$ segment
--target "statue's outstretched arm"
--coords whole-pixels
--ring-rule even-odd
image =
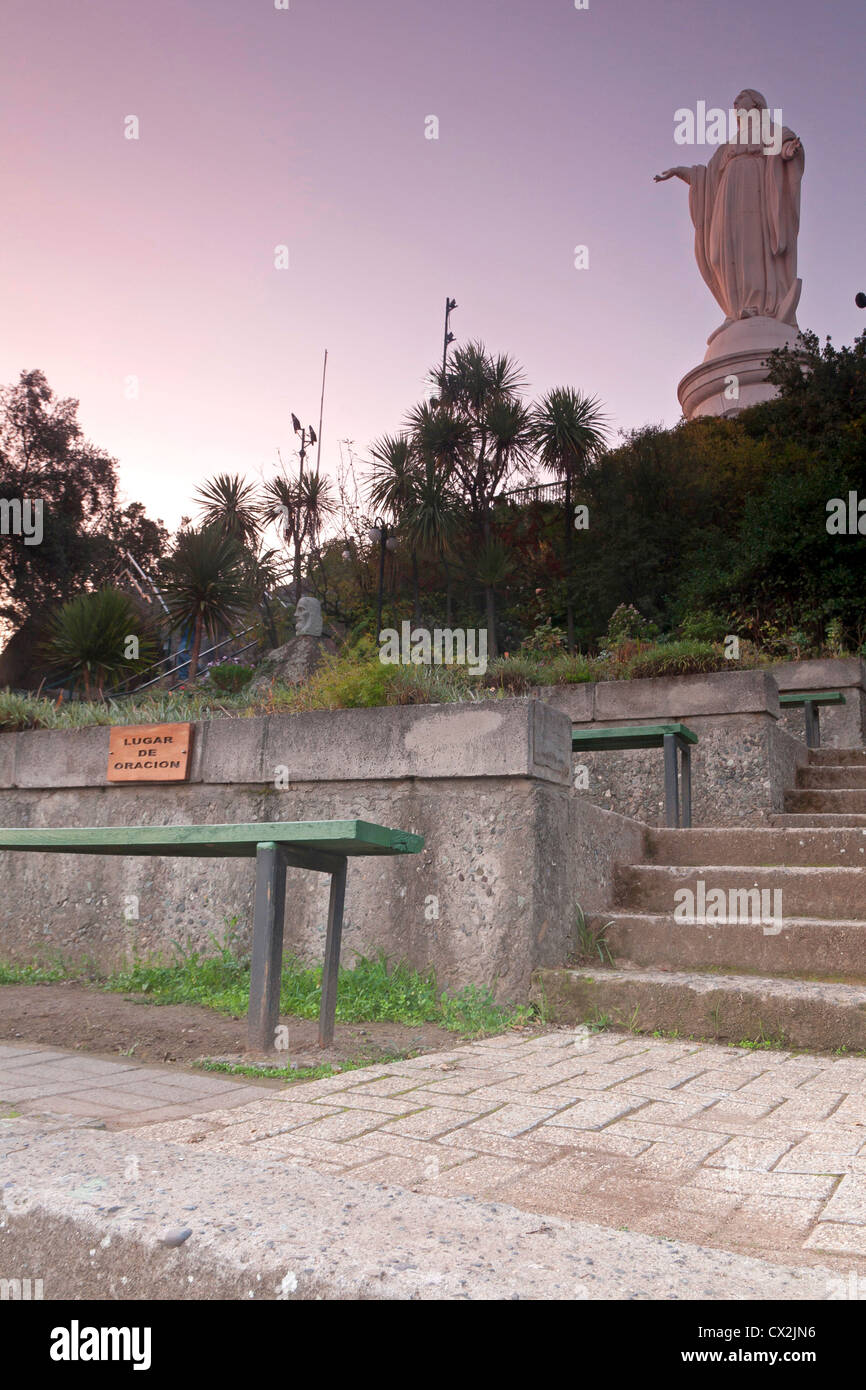
[[[672,177],[677,177],[687,184],[691,184],[691,168],[684,166],[677,166],[654,176],[654,181],[656,182],[668,180]]]

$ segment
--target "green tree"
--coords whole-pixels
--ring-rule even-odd
[[[255,486],[244,482],[239,474],[220,474],[205,482],[198,490],[195,499],[202,510],[202,526],[216,526],[222,533],[232,537],[240,544],[256,550],[260,528]]]
[[[370,450],[372,460],[370,481],[367,490],[368,499],[376,512],[385,512],[397,526],[406,521],[415,499],[417,490],[418,464],[413,442],[406,433],[391,436],[385,435],[373,443]],[[420,621],[420,607],[417,545],[407,536],[410,545],[413,597],[413,617],[415,622]]]
[[[126,593],[109,586],[94,592],[81,594],[63,604],[50,621],[44,647],[44,654],[48,667],[58,671],[75,686],[82,686],[88,700],[94,693],[101,699],[106,684],[116,684],[129,675],[142,670],[156,659],[156,642]]]
[[[165,566],[165,596],[175,629],[191,628],[193,636],[189,672],[190,684],[196,680],[203,631],[213,635],[220,626],[230,629],[250,609],[252,597],[244,567],[243,551],[235,538],[225,534],[216,525],[182,531],[178,536],[174,551]]]
[[[18,384],[0,389],[0,498],[12,504],[28,499],[41,504],[43,534],[39,544],[28,544],[26,536],[7,533],[0,548],[0,615],[16,628],[33,620],[96,577],[106,562],[104,535],[110,530],[115,513],[116,462],[84,439],[77,417],[78,402],[55,397],[42,371],[22,371]]]
[[[430,411],[442,417],[440,427],[442,439],[452,438],[449,479],[468,509],[474,556],[484,557],[475,571],[484,593],[490,655],[498,655],[495,588],[489,576],[501,568],[494,561],[494,505],[496,496],[517,471],[529,464],[532,446],[530,415],[519,395],[525,383],[520,367],[508,354],[492,355],[477,341],[455,350],[446,367],[430,374],[438,395]],[[416,412],[409,420],[417,428],[427,416]]]
[[[558,387],[545,394],[534,408],[531,417],[532,438],[538,452],[538,461],[564,482],[564,546],[566,579],[569,586],[566,606],[568,651],[573,654],[575,645],[574,606],[571,594],[574,527],[572,513],[572,504],[575,482],[585,477],[590,461],[599,455],[607,435],[606,418],[597,397],[585,395],[571,387]]]

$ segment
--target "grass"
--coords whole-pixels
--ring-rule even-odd
[[[388,1022],[414,1027],[431,1023],[466,1038],[478,1038],[530,1023],[536,1016],[532,1006],[497,1004],[489,990],[470,985],[455,993],[439,989],[433,970],[421,972],[381,956],[375,959],[359,957],[353,967],[340,967],[336,1019],[343,1023]],[[249,1005],[250,961],[231,944],[222,946],[217,946],[213,953],[190,952],[170,961],[143,959],[105,976],[60,960],[47,964],[0,963],[0,984],[37,984],[84,977],[106,991],[144,995],[155,1004],[201,1005],[238,1018],[246,1013]],[[283,963],[280,1012],[293,1018],[317,1019],[320,1005],[321,967],[309,967],[290,957]]]
[[[283,1067],[210,1061],[199,1062],[194,1065],[202,1070],[258,1079],[264,1078],[295,1082],[325,1079],[341,1073],[369,1067],[386,1065],[390,1062],[417,1055],[412,1051],[404,1053],[395,1053],[384,1058],[373,1059],[367,1058],[348,1059],[339,1064],[324,1064],[293,1069],[287,1065]]]
[[[721,645],[693,640],[629,643],[595,657],[554,651],[541,655],[520,652],[492,661],[484,674],[472,674],[467,666],[384,665],[371,640],[367,639],[327,659],[304,685],[292,688],[276,680],[256,691],[221,692],[208,683],[187,691],[157,691],[119,700],[58,702],[52,699],[0,689],[0,733],[36,729],[76,729],[94,726],[193,721],[221,717],[249,717],[266,714],[292,714],[310,710],[479,701],[524,695],[536,687],[744,668],[769,661],[765,654],[746,655],[736,663],[725,660]],[[244,673],[239,666],[229,670]]]
[[[575,963],[590,963],[596,955],[602,964],[614,965],[613,955],[607,940],[607,931],[614,924],[610,922],[600,925],[590,926],[582,909],[579,904],[576,908],[575,943]]]
[[[71,974],[70,966],[59,958],[51,964],[38,963],[24,964],[0,961],[0,985],[8,985],[23,984],[28,985],[58,982],[70,978]]]

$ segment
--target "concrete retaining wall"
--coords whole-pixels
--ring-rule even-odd
[[[846,698],[845,706],[830,706],[820,708],[821,746],[843,748],[861,747],[866,741],[866,664],[861,658],[838,658],[783,663],[773,668],[772,673],[776,680],[780,693],[802,693],[810,691],[840,691]],[[781,725],[797,738],[804,738],[804,715],[801,709],[782,713]]]
[[[275,718],[217,720],[195,727],[190,782],[183,785],[107,785],[108,729],[0,735],[0,823],[7,825],[113,825],[361,818],[424,834],[427,848],[418,856],[350,860],[346,912],[345,955],[385,953],[421,968],[433,965],[442,985],[488,984],[501,997],[525,998],[532,968],[566,959],[583,870],[571,837],[570,726],[567,716],[531,699],[487,703],[321,712]],[[249,943],[255,878],[251,861],[140,858],[0,853],[0,955],[27,959],[57,951],[109,963],[137,952],[165,951],[175,941],[185,948],[205,948],[232,923],[242,942]],[[327,880],[321,875],[290,870],[285,947],[308,961],[321,961],[327,906]],[[585,853],[590,898],[597,899],[604,876],[589,833],[577,837]],[[617,840],[616,818],[610,818],[606,856]]]
[[[543,688],[541,699],[568,715],[575,729],[660,722],[683,722],[697,734],[700,742],[692,750],[693,822],[698,825],[762,824],[773,813],[783,810],[784,789],[793,785],[797,767],[808,760],[803,739],[781,725],[777,681],[766,671],[728,671],[713,674]],[[595,804],[653,825],[664,824],[664,776],[661,750],[576,752],[573,764],[586,766],[589,785],[580,793]]]

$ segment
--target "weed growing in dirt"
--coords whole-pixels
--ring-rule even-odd
[[[421,973],[402,963],[392,964],[382,955],[374,959],[359,957],[352,968],[340,968],[336,1019],[348,1023],[383,1021],[415,1026],[430,1022],[469,1039],[528,1024],[534,1017],[532,1006],[497,1004],[489,990],[468,986],[456,993],[439,990],[433,970]],[[155,1004],[199,1004],[239,1017],[246,1013],[249,1002],[249,959],[224,946],[210,956],[192,952],[171,963],[139,961],[103,980],[102,988],[118,992],[147,994]],[[282,1015],[311,1019],[317,1018],[320,1006],[321,968],[306,966],[292,957],[283,964],[280,1007]]]

